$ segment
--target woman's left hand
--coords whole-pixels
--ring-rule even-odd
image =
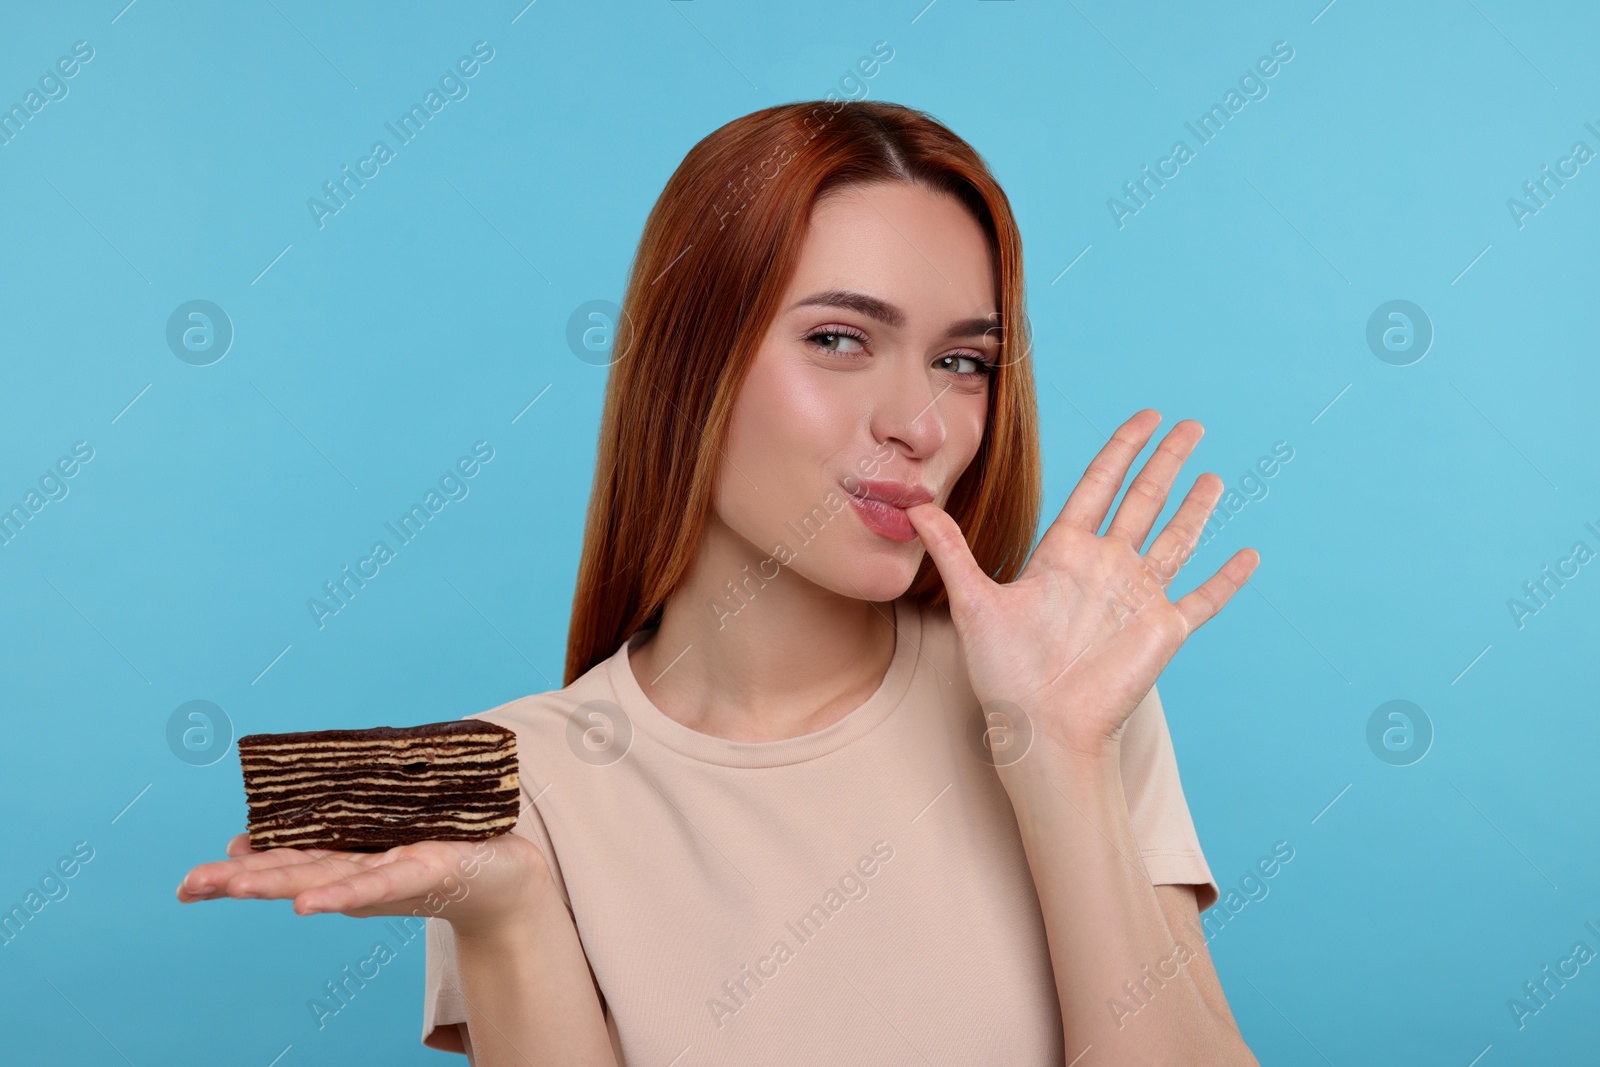
[[[916,505],[906,511],[940,573],[949,597],[951,617],[963,645],[970,684],[989,717],[997,707],[1029,719],[1035,745],[1044,740],[1061,756],[1094,760],[1115,748],[1124,723],[1189,635],[1215,615],[1250,576],[1260,559],[1253,549],[1241,549],[1201,586],[1172,603],[1165,590],[1191,552],[1224,487],[1221,479],[1209,472],[1198,477],[1180,507],[1143,556],[1140,551],[1180,469],[1205,431],[1196,420],[1184,420],[1171,430],[1131,484],[1104,535],[1097,533],[1131,465],[1160,422],[1160,413],[1145,408],[1122,425],[1095,458],[1014,582],[997,584],[978,566],[956,521],[935,504]]]

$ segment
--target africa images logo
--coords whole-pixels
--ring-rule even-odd
[[[1108,198],[1106,206],[1118,230],[1125,228],[1127,219],[1139,213],[1169,181],[1179,176],[1182,166],[1197,158],[1197,151],[1220,135],[1234,116],[1242,112],[1249,102],[1265,100],[1269,93],[1268,81],[1294,58],[1295,52],[1286,40],[1274,42],[1271,56],[1263,55],[1241,75],[1237,82],[1238,89],[1228,88],[1220,103],[1215,103],[1192,122],[1185,122],[1185,127],[1195,140],[1194,148],[1184,139],[1176,139],[1167,155],[1157,160],[1153,172],[1150,164],[1143,165],[1140,177],[1124,182],[1122,189],[1126,199]]]
[[[421,102],[414,103],[394,122],[386,122],[385,126],[395,139],[395,148],[382,138],[374,142],[368,155],[358,159],[353,172],[349,164],[342,164],[339,178],[323,182],[324,199],[308,198],[307,207],[318,230],[324,229],[327,219],[347,207],[358,191],[381,173],[381,168],[397,157],[396,148],[410,143],[423,131],[431,117],[443,111],[447,103],[465,100],[471,90],[467,80],[476,76],[495,56],[495,50],[481,39],[473,45],[472,56],[462,56],[437,79],[437,89],[429,87]]]

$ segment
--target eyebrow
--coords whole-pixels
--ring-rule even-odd
[[[860,313],[894,328],[900,328],[905,324],[906,316],[897,306],[865,293],[842,289],[831,289],[814,294],[795,303],[790,310],[808,306],[832,307]],[[940,340],[985,336],[989,331],[1001,328],[994,316],[963,319],[952,323]]]

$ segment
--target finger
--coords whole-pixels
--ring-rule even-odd
[[[1188,624],[1188,634],[1192,633],[1216,615],[1221,609],[1242,586],[1260,562],[1260,556],[1254,549],[1244,548],[1235,553],[1219,570],[1197,588],[1174,603]]]
[[[340,880],[309,888],[294,897],[294,909],[299,915],[327,911],[349,912],[364,908],[372,908],[427,895],[436,889],[440,880],[438,869],[415,858],[403,858],[360,872]]]
[[[1180,422],[1166,435],[1125,492],[1105,536],[1125,542],[1136,550],[1140,549],[1167,500],[1171,488],[1184,462],[1188,459],[1204,432],[1203,426],[1195,420],[1187,419]]]
[[[306,885],[318,885],[329,878],[347,877],[350,870],[360,870],[357,857],[351,853],[329,853],[323,849],[274,848],[268,853],[256,853],[197,867],[179,887],[179,898],[189,897],[270,897],[291,896]]]
[[[1223,479],[1210,472],[1205,472],[1198,477],[1175,513],[1149,547],[1145,557],[1165,589],[1183,565],[1192,556],[1200,535],[1224,488]]]
[[[191,889],[199,889],[232,877],[243,870],[263,870],[269,867],[284,867],[291,864],[301,864],[330,856],[352,857],[358,854],[342,853],[324,848],[270,848],[262,853],[252,850],[229,859],[219,859],[195,865],[184,878],[184,885]]]
[[[333,882],[344,881],[363,869],[351,859],[327,856],[300,863],[290,863],[277,866],[246,869],[234,873],[218,886],[218,893],[234,897],[254,897],[272,899],[292,897],[307,889]]]
[[[266,869],[311,862],[336,854],[327,850],[314,849],[277,848],[261,852],[252,851],[228,860],[213,861],[197,865],[190,870],[180,885],[180,898],[186,891],[190,896],[199,897],[206,889],[219,890],[235,875],[245,871]]]
[[[1120,489],[1132,462],[1147,442],[1160,420],[1160,414],[1152,409],[1144,409],[1122,424],[1088,466],[1051,527],[1072,525],[1097,534],[1111,503]]]
[[[241,832],[230,839],[226,847],[226,854],[231,857],[246,855],[257,851],[250,845],[250,835],[246,832]]]
[[[963,533],[954,519],[938,505],[927,503],[908,508],[906,513],[934,562],[943,581],[953,611],[964,614],[975,607],[987,584],[993,584],[992,580],[977,563]]]

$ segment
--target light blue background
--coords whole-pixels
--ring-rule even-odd
[[[1143,405],[1209,429],[1184,479],[1212,469],[1233,485],[1279,440],[1295,454],[1190,566],[1184,590],[1245,544],[1263,554],[1251,587],[1186,645],[1160,682],[1188,797],[1213,872],[1226,889],[1282,840],[1296,855],[1210,944],[1241,1029],[1264,1063],[1492,1065],[1590,1061],[1600,1040],[1600,962],[1589,965],[1519,1031],[1506,1002],[1600,923],[1595,640],[1600,565],[1590,563],[1519,630],[1506,602],[1581,539],[1600,550],[1594,423],[1600,164],[1591,163],[1520,229],[1505,202],[1600,122],[1593,7],[1486,0],[1150,6],[1005,0],[757,5],[722,1],[341,6],[262,0],[230,5],[114,0],[80,5],[10,5],[0,20],[0,105],[10,107],[79,39],[95,56],[0,152],[0,504],[11,505],[81,439],[95,456],[0,554],[4,849],[0,904],[9,909],[79,840],[96,855],[0,954],[10,1063],[299,1065],[446,1062],[419,1044],[422,943],[413,943],[319,1032],[306,1002],[383,934],[378,921],[294,916],[285,902],[175,903],[176,882],[244,826],[237,754],[195,768],[167,748],[167,718],[185,700],[214,700],[242,732],[434,722],[558,686],[605,373],[567,348],[567,317],[584,301],[617,298],[647,210],[690,145],[731,118],[777,102],[824,97],[880,39],[895,49],[867,93],[927,110],[982,151],[1012,198],[1025,237],[1051,518],[1106,433]],[[481,439],[496,457],[400,556],[319,631],[305,603]],[[495,58],[321,230],[305,204],[480,39]],[[1295,58],[1121,230],[1105,204],[1281,39]],[[171,311],[192,298],[219,303],[236,329],[227,357],[202,368],[177,360],[164,340]],[[1419,303],[1437,333],[1421,362],[1393,367],[1366,346],[1367,316],[1391,298]],[[1367,717],[1399,697],[1423,707],[1437,734],[1420,763],[1391,767],[1367,747]]]

